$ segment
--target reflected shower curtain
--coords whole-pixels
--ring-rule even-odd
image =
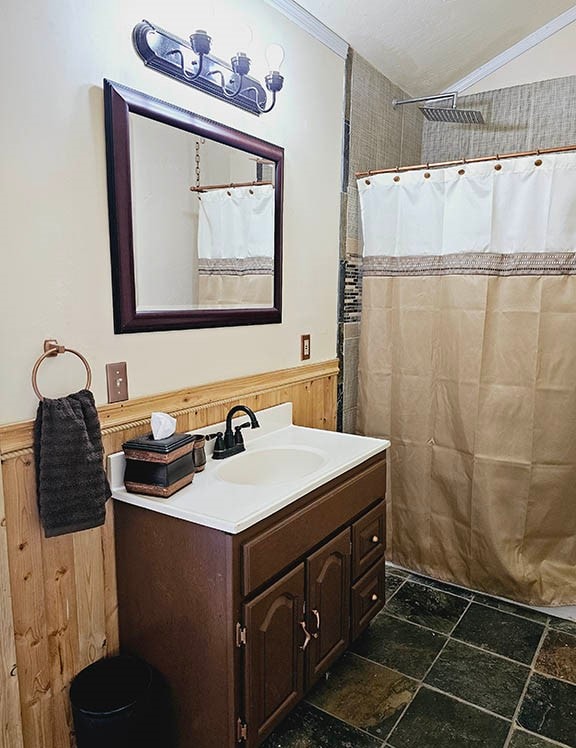
[[[274,189],[272,185],[229,188],[210,190],[200,196],[198,243],[199,298],[201,306],[254,307],[270,307],[273,302],[274,203]]]
[[[438,578],[535,605],[576,604],[576,254],[576,154],[556,154],[539,157],[488,162],[437,170],[378,175],[359,181],[365,246],[359,377],[359,433],[390,438],[389,549],[391,561]]]

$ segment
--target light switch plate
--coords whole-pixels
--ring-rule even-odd
[[[310,359],[310,334],[302,334],[301,337],[301,360],[306,360]]]
[[[111,403],[128,400],[127,366],[126,362],[119,362],[106,364],[108,402]]]

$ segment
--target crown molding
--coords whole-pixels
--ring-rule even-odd
[[[342,58],[346,59],[348,52],[348,43],[293,0],[265,0],[266,3],[277,10],[326,46]]]
[[[443,92],[454,91],[462,92],[474,85],[511,61],[526,52],[576,20],[576,4],[566,11],[541,27],[486,63],[446,88]]]

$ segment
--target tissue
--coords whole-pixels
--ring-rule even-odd
[[[175,432],[177,423],[176,419],[168,414],[161,412],[153,412],[151,415],[151,426],[154,440],[163,439],[169,437]]]

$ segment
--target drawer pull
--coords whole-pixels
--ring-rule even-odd
[[[305,651],[310,642],[310,641],[312,637],[306,628],[305,621],[300,621],[300,625],[305,635],[305,639],[302,645],[300,645],[300,650]]]
[[[320,615],[318,610],[313,608],[312,612],[316,619],[316,630],[313,636],[316,640],[318,638],[320,629]]]
[[[374,594],[372,594],[371,599],[374,603],[375,602],[378,600],[378,596],[375,592]]]
[[[371,540],[372,540],[372,543],[377,544],[379,542],[379,538],[378,535],[374,535]]]

